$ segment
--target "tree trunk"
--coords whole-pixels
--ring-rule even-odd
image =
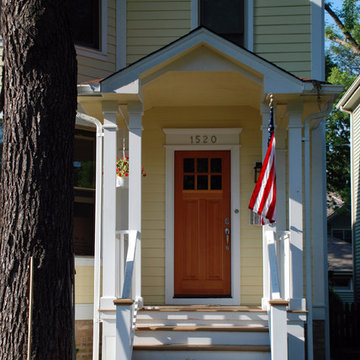
[[[4,76],[3,80],[4,102],[4,141],[2,159],[0,200],[0,266],[0,360],[27,359],[29,338],[31,359],[41,360],[72,359],[73,329],[72,292],[74,277],[72,242],[72,205],[73,201],[72,176],[73,140],[76,105],[76,59],[67,16],[68,1],[50,0],[2,0],[1,15],[1,31],[4,47]],[[32,323],[28,331],[29,311],[30,261],[33,257],[33,274]]]

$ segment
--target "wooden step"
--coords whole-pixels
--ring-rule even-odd
[[[177,331],[200,332],[267,332],[269,331],[268,327],[264,326],[185,326],[187,325],[179,326],[172,326],[164,325],[156,326],[136,325],[136,331]]]

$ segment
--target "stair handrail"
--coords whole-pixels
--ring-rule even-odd
[[[131,359],[136,320],[137,310],[142,307],[141,289],[140,288],[141,264],[139,260],[140,256],[140,249],[141,233],[137,230],[118,230],[115,235],[118,239],[117,258],[117,294],[118,299],[114,301],[116,308],[116,359],[127,360]],[[125,235],[128,236],[126,259],[125,258]],[[120,283],[122,279],[122,284]]]
[[[269,329],[270,335],[271,357],[272,360],[287,360],[288,356],[287,327],[287,313],[286,308],[289,302],[286,300],[281,298],[281,294],[278,270],[278,260],[275,245],[275,232],[269,230],[265,232],[266,243],[267,245],[270,276],[270,296],[268,313],[269,315]]]

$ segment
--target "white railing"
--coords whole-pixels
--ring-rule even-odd
[[[284,256],[280,257],[282,261],[278,261],[278,254],[284,252],[280,251],[282,243],[279,243],[276,250],[275,235],[274,231],[266,231],[265,235],[268,257],[270,280],[269,309],[268,307],[271,354],[271,360],[288,360],[287,321],[287,313],[286,308],[289,302],[282,297],[281,294],[282,293],[281,288],[287,288],[286,283],[281,286],[280,279],[285,280],[286,278],[285,274],[279,275],[279,269],[284,269],[286,272],[286,260]]]
[[[116,359],[120,360],[131,360],[133,343],[136,320],[137,310],[142,307],[141,288],[141,263],[140,259],[141,255],[141,235],[139,231],[135,230],[116,231],[117,242],[116,255],[116,294],[117,300],[115,300],[116,310]]]

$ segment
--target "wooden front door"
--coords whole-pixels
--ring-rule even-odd
[[[174,250],[174,296],[179,298],[214,297],[231,297],[231,266],[230,181],[230,151],[176,151],[175,156],[175,219]]]

